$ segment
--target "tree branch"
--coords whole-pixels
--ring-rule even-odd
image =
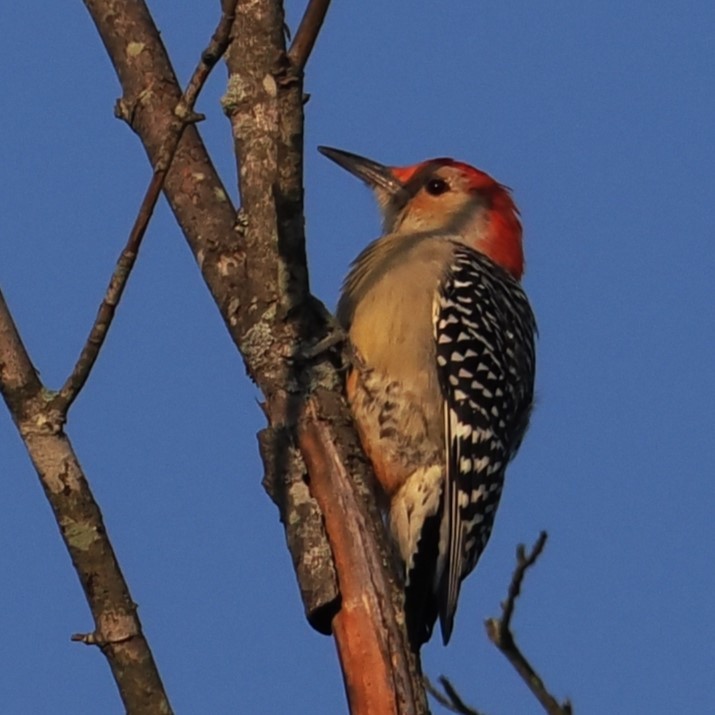
[[[522,543],[517,548],[517,565],[513,574],[506,601],[502,605],[502,617],[488,619],[485,623],[486,630],[490,639],[506,657],[536,697],[548,715],[571,715],[572,711],[571,704],[566,700],[562,705],[550,694],[542,681],[517,646],[511,628],[511,622],[516,604],[527,569],[534,565],[544,549],[548,534],[543,530],[529,554]]]
[[[290,48],[289,57],[296,71],[303,72],[321,29],[330,4],[330,0],[310,0]]]
[[[285,55],[282,8],[273,0],[239,4],[233,43],[228,56],[229,84],[223,103],[232,125],[239,167],[242,210],[247,222],[241,245],[252,259],[241,288],[248,308],[234,314],[235,336],[251,373],[267,398],[264,408],[273,427],[287,430],[297,442],[309,474],[309,487],[322,511],[340,585],[341,605],[332,622],[352,713],[424,713],[424,694],[404,632],[396,622],[401,597],[384,567],[391,559],[379,513],[368,505],[372,496],[366,477],[365,463],[356,461],[359,450],[351,429],[340,377],[325,353],[313,362],[300,360],[304,346],[326,336],[326,312],[309,294],[303,230],[302,144],[303,128],[302,81]]]
[[[352,714],[391,713],[403,715],[426,712],[418,661],[412,659],[401,623],[402,600],[395,606],[393,591],[399,587],[385,569],[385,553],[380,547],[383,536],[378,510],[367,508],[365,500],[371,497],[355,489],[337,446],[340,442],[340,433],[335,431],[335,421],[323,419],[319,413],[318,400],[311,400],[300,423],[299,443],[311,476],[311,491],[320,505],[334,557],[340,585],[341,608],[333,620],[333,628]]]
[[[340,596],[332,554],[326,535],[321,511],[307,484],[306,466],[300,453],[294,444],[291,432],[284,428],[269,427],[259,433],[259,446],[265,470],[263,482],[264,488],[278,509],[284,526],[287,546],[291,555],[299,586],[307,620],[320,633],[327,635],[332,634],[332,620],[340,605]]]
[[[506,657],[534,694],[548,715],[572,715],[572,709],[569,701],[559,704],[549,693],[541,680],[516,645],[511,626],[516,604],[527,569],[534,565],[544,549],[548,534],[543,530],[528,555],[522,543],[517,548],[517,565],[513,573],[506,599],[502,604],[502,619],[490,618],[485,623],[488,637]],[[444,690],[443,694],[425,678],[427,690],[437,701],[452,712],[462,715],[480,715],[479,711],[465,704],[452,684],[446,677],[440,676],[439,680]]]
[[[322,339],[330,329],[325,320],[326,311],[309,294],[303,233],[302,188],[302,81],[285,54],[282,7],[277,0],[239,3],[229,56],[229,86],[223,104],[232,122],[239,160],[242,213],[237,217],[194,126],[186,128],[165,183],[165,193],[231,334],[243,356],[249,373],[266,396],[264,409],[273,428],[288,431],[294,444],[308,400],[313,400],[322,422],[344,425],[334,446],[324,444],[321,449],[336,449],[339,463],[348,465],[357,502],[364,512],[383,565],[392,559],[377,509],[368,507],[369,477],[342,395],[342,382],[329,353],[299,367],[295,359],[306,345]],[[85,0],[120,78],[124,92],[123,104],[154,165],[158,159],[158,150],[178,97],[176,78],[145,5],[138,0]],[[395,706],[375,702],[371,712],[426,712],[418,663],[411,653],[402,626],[398,638],[375,632],[374,626],[366,629],[366,638],[378,652],[377,637],[387,638],[394,668],[409,673],[410,688],[395,697],[407,699]],[[394,614],[400,614],[402,595],[383,568],[373,578],[386,579]],[[343,627],[337,615],[333,622],[338,640]],[[284,449],[277,445],[278,462],[288,458]],[[371,580],[361,585],[364,591],[374,588]],[[337,543],[328,534],[334,556]],[[357,625],[346,618],[345,628]],[[342,574],[338,573],[343,598]],[[352,705],[356,693],[349,693]]]
[[[138,249],[185,126],[200,118],[192,113],[195,101],[210,71],[227,47],[233,19],[232,5],[226,11],[184,94],[174,106],[173,120],[159,147],[155,171],[126,246],[120,257],[87,342],[73,371],[60,392],[54,396],[44,388],[22,343],[4,299],[0,293],[0,388],[39,476],[80,580],[95,621],[95,632],[73,635],[73,640],[99,646],[107,658],[127,711],[133,713],[172,712],[147,641],[143,635],[136,608],[106,533],[101,514],[63,427],[67,411],[85,383],[95,362],[136,258]]]
[[[439,691],[425,676],[425,686],[429,694],[439,703],[448,710],[459,715],[485,715],[483,712],[479,711],[465,703],[452,684],[445,676],[440,676],[439,680],[444,692]]]
[[[171,133],[177,120],[175,110],[181,99],[181,90],[165,49],[145,3],[140,0],[84,0],[119,78],[124,93],[118,104],[122,115],[141,139],[151,164],[155,170],[161,165],[164,138]],[[232,266],[242,259],[236,252],[236,212],[208,155],[195,125],[189,125],[183,132],[173,160],[165,178],[164,191],[171,208],[191,245],[192,250],[204,273],[211,277],[209,284],[217,301],[229,303],[230,299],[223,282],[231,283],[226,274],[233,277]]]
[[[5,301],[0,292],[0,389],[37,472],[86,596],[95,624],[95,632],[82,637],[73,637],[99,646],[107,659],[128,713],[152,715],[159,712],[170,715],[172,711],[148,644],[143,634],[136,608],[105,530],[101,513],[68,438],[63,431],[64,416],[54,409],[49,394],[40,381],[22,342]]]
[[[163,188],[165,179],[185,128],[190,124],[200,121],[203,117],[194,113],[194,105],[211,71],[228,47],[231,29],[234,21],[236,0],[225,0],[221,18],[209,44],[202,54],[185,91],[175,107],[174,114],[177,120],[171,131],[167,133],[159,150],[159,157],[126,245],[121,253],[92,327],[79,357],[70,375],[54,400],[54,407],[65,416],[85,384],[102,348],[137,257],[140,246]]]

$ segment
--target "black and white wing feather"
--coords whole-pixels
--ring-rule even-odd
[[[444,403],[446,466],[435,589],[439,600],[441,628],[445,645],[451,634],[461,581],[475,566],[489,538],[502,490],[506,465],[515,454],[526,430],[532,403],[535,363],[534,344],[536,329],[534,317],[525,295],[517,281],[484,255],[461,244],[455,248],[453,265],[435,302],[433,319],[437,367]]]

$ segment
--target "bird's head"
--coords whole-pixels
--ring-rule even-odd
[[[426,232],[457,236],[466,244],[486,255],[518,279],[522,276],[524,265],[522,242],[522,229],[517,208],[508,189],[487,174],[467,164],[447,158],[432,159],[411,166],[397,167],[386,166],[360,156],[333,148],[319,147],[320,152],[362,180],[372,188],[382,211],[385,233],[407,233]]]

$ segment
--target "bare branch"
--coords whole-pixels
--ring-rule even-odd
[[[99,646],[107,658],[127,712],[150,715],[160,712],[170,715],[172,711],[128,588],[105,530],[101,514],[68,437],[63,432],[64,416],[54,409],[48,393],[37,376],[3,297],[0,292],[0,389],[35,467],[80,580],[95,622],[95,631],[82,637],[83,642]]]
[[[444,693],[440,691],[425,677],[425,686],[429,694],[439,703],[448,710],[459,715],[485,715],[484,713],[473,708],[465,704],[450,681],[444,676],[440,676],[439,681],[442,686]]]
[[[228,55],[229,83],[223,104],[232,125],[237,152],[242,210],[248,221],[240,244],[250,258],[244,279],[233,298],[243,306],[232,315],[231,328],[247,364],[266,397],[264,409],[273,427],[287,430],[299,448],[309,475],[308,485],[322,512],[340,589],[340,609],[331,621],[352,715],[368,713],[423,713],[426,707],[419,669],[399,620],[402,599],[389,570],[391,555],[342,393],[342,379],[327,354],[306,363],[296,359],[307,345],[324,338],[329,329],[324,313],[309,292],[304,242],[302,169],[303,111],[302,77],[286,59],[281,4],[272,0],[258,0],[238,5],[235,38]]]
[[[332,634],[332,620],[340,606],[340,595],[332,553],[326,534],[321,511],[307,484],[307,470],[303,458],[293,442],[291,433],[287,429],[269,427],[259,432],[259,445],[265,470],[263,486],[278,508],[284,527],[287,546],[291,554],[307,619],[316,630],[326,635]]]
[[[44,388],[23,344],[3,295],[0,290],[0,388],[12,415],[22,416],[25,400],[37,397]]]
[[[572,708],[567,700],[561,705],[549,694],[541,680],[516,645],[511,628],[511,621],[514,614],[516,601],[520,594],[522,585],[527,569],[534,565],[544,549],[548,534],[543,530],[528,555],[522,543],[517,548],[517,565],[512,576],[506,600],[502,604],[502,619],[491,618],[485,622],[487,633],[490,639],[507,658],[534,694],[549,715],[572,715]],[[442,675],[439,680],[445,692],[441,693],[425,678],[427,690],[438,702],[453,712],[463,715],[480,715],[479,711],[465,704],[449,680]]]
[[[120,258],[87,343],[72,374],[58,396],[53,396],[42,385],[18,334],[4,299],[0,296],[0,388],[36,469],[79,577],[95,621],[95,630],[90,633],[73,635],[73,640],[100,647],[108,661],[127,711],[133,713],[172,713],[171,708],[139,620],[134,603],[106,533],[101,514],[63,426],[67,410],[85,383],[98,354],[136,257],[137,251],[185,127],[199,119],[193,112],[193,106],[210,70],[227,47],[233,20],[232,2],[224,15],[183,96],[178,96],[158,143],[154,174],[128,242]],[[104,14],[117,30],[128,19],[108,12]],[[106,9],[103,3],[96,3],[97,12]]]
[[[549,693],[544,684],[517,646],[511,628],[511,622],[515,607],[527,569],[533,566],[543,551],[547,538],[547,533],[543,530],[529,553],[527,553],[523,544],[517,547],[517,565],[513,574],[506,601],[502,605],[502,617],[488,619],[485,624],[489,638],[506,657],[536,697],[548,715],[572,715],[572,705],[566,700],[562,705]]]
[[[213,68],[227,50],[231,40],[231,33],[235,19],[236,7],[238,0],[222,0],[222,14],[218,24],[207,47],[202,53],[200,60],[189,81],[175,112],[179,118],[191,113],[201,91]],[[180,134],[177,138],[177,144],[180,137]]]
[[[55,398],[54,407],[65,415],[85,384],[102,348],[137,257],[140,246],[163,188],[166,176],[186,126],[203,118],[193,112],[194,105],[212,69],[228,47],[232,25],[234,20],[236,0],[226,0],[224,10],[218,25],[174,111],[177,120],[172,131],[168,132],[159,151],[159,159],[139,210],[125,247],[121,253],[88,337],[72,372]]]
[[[516,601],[521,592],[521,588],[527,569],[533,566],[543,551],[548,537],[546,532],[542,531],[537,540],[530,553],[527,555],[523,544],[517,545],[517,566],[513,574],[508,593],[507,599],[503,606],[503,618],[498,622],[500,627],[500,634],[506,634],[510,633],[511,621],[514,611]]]
[[[145,3],[140,0],[84,0],[119,78],[124,93],[120,103],[134,130],[141,139],[152,166],[156,169],[161,165],[163,141],[176,122],[175,110],[181,99],[181,90],[161,38]],[[186,127],[165,180],[164,191],[170,206],[190,245],[206,281],[228,324],[231,311],[237,308],[234,297],[243,276],[240,270],[242,258],[238,240],[236,211],[194,125]],[[130,51],[130,47],[143,47],[141,52]]]
[[[297,71],[302,72],[306,65],[322,26],[330,4],[330,0],[310,0],[307,8],[297,31],[289,52],[289,57]]]
[[[54,400],[54,404],[57,410],[65,414],[83,388],[96,361],[110,327],[138,254],[139,247],[146,231],[158,198],[161,193],[165,172],[161,171],[153,174],[126,244],[120,255],[86,342],[72,371]]]
[[[304,414],[299,434],[299,444],[311,476],[311,491],[320,505],[332,549],[339,578],[342,604],[333,621],[333,627],[352,713],[393,713],[401,715],[417,714],[424,706],[422,692],[416,692],[403,630],[399,628],[391,594],[392,587],[383,564],[384,557],[375,540],[375,514],[369,514],[356,491],[335,444],[338,440],[332,424],[319,417],[317,403],[310,401]]]

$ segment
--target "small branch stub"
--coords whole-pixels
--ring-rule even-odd
[[[285,429],[266,428],[258,434],[260,452],[265,469],[263,485],[267,493],[278,508],[284,528],[286,540],[293,562],[307,619],[316,630],[326,636],[332,633],[331,621],[340,606],[340,598],[332,553],[326,535],[321,512],[306,483],[307,476],[304,462]]]

